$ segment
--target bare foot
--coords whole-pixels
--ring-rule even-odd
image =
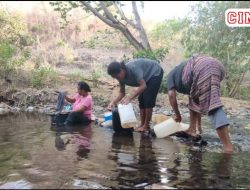
[[[184,132],[187,133],[189,135],[193,137],[197,137],[199,135],[197,135],[195,130],[191,129],[189,129]]]
[[[149,126],[145,126],[144,124],[144,126],[137,128],[137,130],[135,131],[140,132],[145,132],[149,131]]]
[[[224,153],[231,154],[233,153],[233,145],[231,144],[224,146]]]
[[[198,134],[201,135],[202,133],[202,129],[200,125],[197,126],[198,130]]]

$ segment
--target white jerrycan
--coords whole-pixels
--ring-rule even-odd
[[[184,131],[188,129],[189,127],[189,125],[184,123],[178,123],[172,118],[170,118],[163,122],[158,124],[153,127],[154,132],[157,138],[163,138],[170,135],[180,131]]]
[[[121,125],[124,128],[135,128],[137,123],[137,120],[134,112],[133,107],[131,103],[130,103],[126,105],[120,104],[118,104],[118,112],[120,117]]]

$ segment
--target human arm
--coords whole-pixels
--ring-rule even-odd
[[[126,105],[127,104],[136,97],[144,91],[147,87],[146,82],[142,79],[138,82],[139,86],[130,96],[123,98],[122,103]]]
[[[75,98],[69,98],[69,97],[65,95],[65,99],[70,103],[74,103],[75,102]]]
[[[113,100],[112,100],[108,106],[108,110],[111,110],[113,106],[119,102],[121,99],[122,101],[122,99],[125,95],[125,84],[120,83],[120,90],[118,96]]]
[[[172,88],[171,90],[168,90],[168,95],[170,104],[173,109],[174,113],[175,113],[174,120],[177,122],[181,122],[182,119],[178,108],[178,105],[176,97],[176,90]]]

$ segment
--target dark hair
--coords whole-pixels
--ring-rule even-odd
[[[82,81],[81,80],[78,84],[80,90],[83,90],[87,92],[91,92],[91,90],[89,86],[86,82]]]
[[[112,75],[120,73],[121,70],[123,69],[127,70],[126,69],[124,61],[120,62],[115,61],[111,62],[108,66],[107,71],[109,75]]]

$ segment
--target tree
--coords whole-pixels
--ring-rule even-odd
[[[188,20],[185,18],[182,19],[169,19],[164,21],[157,24],[156,24],[154,28],[150,34],[151,37],[154,42],[161,45],[164,44],[164,47],[171,48],[175,48],[180,45],[182,44],[180,43],[183,36],[184,31],[187,30],[187,29],[189,25]]]
[[[238,28],[228,27],[225,22],[225,11],[230,8],[246,8],[250,6],[250,3],[246,1],[228,1],[226,2],[220,1],[218,2],[202,2],[198,4],[193,8],[192,12],[193,16],[189,18],[190,25],[188,29],[183,38],[183,43],[186,49],[186,56],[189,56],[194,53],[200,53],[207,54],[214,57],[218,58],[224,65],[226,69],[226,75],[225,79],[227,92],[231,98],[235,96],[240,85],[244,77],[246,72],[249,71],[250,67],[248,56],[250,55],[250,32],[249,28],[245,27]]]
[[[85,11],[94,15],[111,27],[119,30],[136,50],[150,50],[151,52],[151,47],[149,43],[147,35],[141,21],[140,15],[139,15],[136,1],[131,1],[134,18],[132,19],[128,18],[125,14],[123,10],[124,3],[117,1],[62,1],[58,1],[54,2],[49,3],[54,7],[54,10],[61,12],[61,17],[66,21],[67,15],[69,11],[75,8],[82,7]],[[132,32],[134,31],[138,34],[139,38]]]
[[[2,9],[0,11],[0,24],[1,28],[0,33],[0,71],[1,77],[7,78],[9,74],[19,66],[23,64],[29,57],[29,52],[27,47],[31,44],[31,39],[29,35],[28,36],[27,28],[23,22],[22,22],[20,17],[11,15],[11,14],[6,11]]]

